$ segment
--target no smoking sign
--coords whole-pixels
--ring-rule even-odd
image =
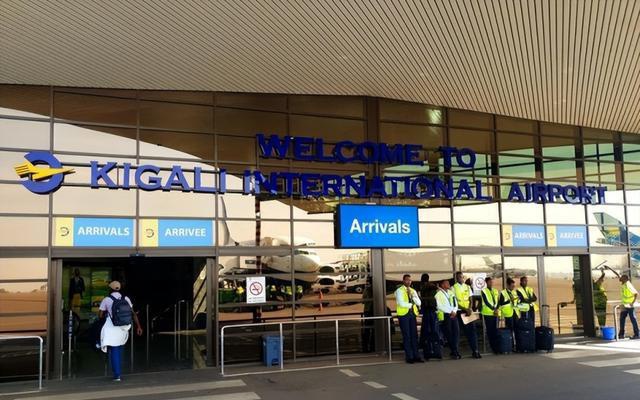
[[[246,281],[247,293],[247,303],[251,304],[262,303],[266,302],[265,283],[265,277],[248,277]]]

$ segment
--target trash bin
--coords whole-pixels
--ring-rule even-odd
[[[279,335],[262,335],[263,353],[263,361],[265,365],[269,367],[274,366],[280,366],[280,348],[281,344]]]

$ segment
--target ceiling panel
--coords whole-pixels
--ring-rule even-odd
[[[44,2],[4,0],[0,3],[0,82],[68,86],[378,96],[527,118],[640,133],[640,0],[506,0],[396,1],[392,0],[234,1],[83,1]]]

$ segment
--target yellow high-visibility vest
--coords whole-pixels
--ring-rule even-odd
[[[628,307],[632,307],[634,302],[634,298],[635,296],[631,289],[629,287],[631,284],[627,282],[621,286],[621,299],[623,306]]]
[[[463,309],[467,309],[470,308],[470,301],[472,290],[470,286],[464,283],[460,284],[461,283],[457,283],[453,285],[453,290],[455,294],[459,307]]]
[[[409,290],[412,296],[416,295],[417,297],[417,292],[412,288],[407,288],[403,286],[400,291],[400,295],[402,296],[402,300],[407,303],[411,302],[410,301],[409,296]],[[403,316],[409,313],[409,307],[403,307],[397,304],[396,308],[397,316]],[[418,307],[413,303],[413,311],[415,316],[419,315]]]
[[[485,287],[482,291],[483,296],[482,297],[482,303],[481,314],[487,316],[495,316],[494,311],[498,304],[499,298],[499,294],[498,290],[494,288],[490,289]]]
[[[532,288],[527,286],[526,288],[520,287],[517,290],[518,293],[522,294],[522,295],[525,300],[529,300],[533,298],[534,294],[533,290]],[[538,311],[538,307],[537,302],[533,302],[529,304],[533,305],[534,311]]]
[[[509,318],[513,317],[514,312],[515,300],[512,295],[508,289],[503,289],[501,292],[502,297],[508,300],[508,303],[500,306],[500,310],[501,316],[505,318]],[[517,300],[517,295],[516,298]]]

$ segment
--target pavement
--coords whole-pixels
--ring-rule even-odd
[[[108,399],[126,400],[130,399],[187,400],[226,400],[289,399],[302,400],[373,399],[396,399],[405,400],[443,398],[448,400],[465,399],[571,400],[578,399],[626,400],[640,398],[640,341],[603,342],[599,341],[575,340],[557,344],[554,353],[487,355],[480,360],[471,359],[434,361],[411,365],[401,362],[401,353],[393,363],[354,365],[308,370],[246,375],[222,378],[217,369],[207,369],[126,375],[121,383],[112,382],[103,377],[46,382],[44,391],[24,394],[8,394],[9,390],[27,390],[34,387],[34,382],[0,386],[0,399],[59,400]]]

